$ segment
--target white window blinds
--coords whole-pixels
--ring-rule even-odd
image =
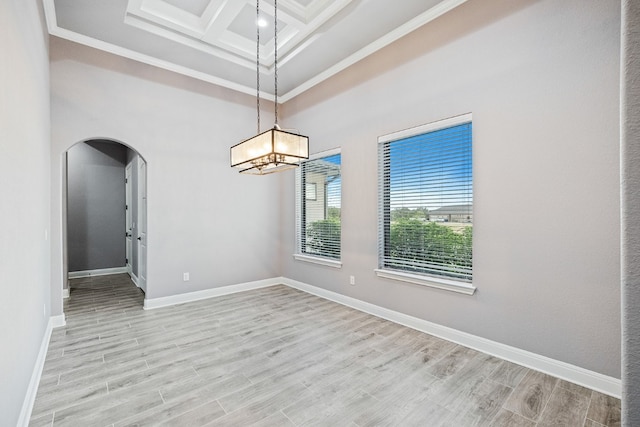
[[[435,276],[467,282],[472,281],[472,234],[473,212],[472,147],[472,132],[471,115],[469,114],[379,138],[379,240],[380,268]]]
[[[339,152],[332,154],[310,159],[302,164],[296,171],[296,236],[298,253],[302,254],[339,260],[341,255],[341,156]]]

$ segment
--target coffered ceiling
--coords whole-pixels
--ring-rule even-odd
[[[132,59],[250,94],[256,93],[256,0],[43,0],[50,34]],[[421,26],[465,2],[460,0],[278,0],[278,81],[279,101],[285,102]],[[259,14],[264,26],[260,27],[260,72],[262,96],[273,100],[274,46],[274,0],[260,0]]]

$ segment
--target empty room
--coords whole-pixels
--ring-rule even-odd
[[[0,426],[620,426],[640,426],[640,28],[640,4],[632,0],[172,0],[4,0],[0,2],[0,218],[4,224],[0,248]]]

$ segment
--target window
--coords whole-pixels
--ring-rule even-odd
[[[472,286],[472,234],[473,212],[472,147],[472,131],[471,114],[453,118],[384,136],[379,138],[379,265],[378,276],[397,279],[469,293],[476,289]]]
[[[339,150],[333,150],[313,156],[296,170],[296,229],[297,250],[296,259],[313,262],[335,267],[340,267],[341,247],[341,156]]]

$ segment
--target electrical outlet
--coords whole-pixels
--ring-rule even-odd
[[[351,275],[350,278],[350,285],[354,285],[356,284],[355,281],[355,276]]]
[[[190,280],[189,273],[190,272],[187,272],[183,273],[183,281],[185,281],[185,282]]]

